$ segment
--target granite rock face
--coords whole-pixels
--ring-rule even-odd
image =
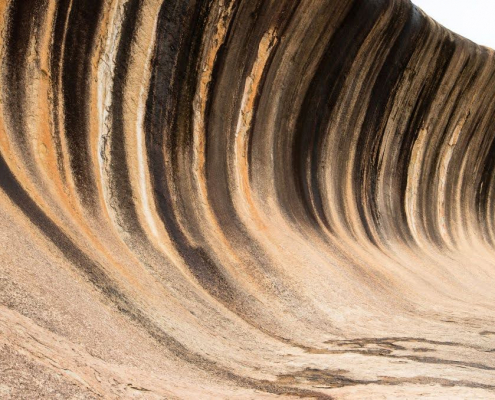
[[[142,399],[383,398],[495,398],[495,54],[445,29],[405,0],[0,0],[0,398]]]

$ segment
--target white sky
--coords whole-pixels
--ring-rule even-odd
[[[413,0],[411,1],[425,11],[428,15],[447,28],[479,44],[495,49],[495,0]]]

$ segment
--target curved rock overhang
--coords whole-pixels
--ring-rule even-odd
[[[493,50],[476,45],[442,27],[406,0],[0,0],[0,367],[0,397],[23,398],[249,398],[293,397],[316,398],[394,398],[426,395],[448,398],[495,398],[495,63]]]

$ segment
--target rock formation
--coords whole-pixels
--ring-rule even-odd
[[[495,398],[495,53],[447,30],[405,0],[0,0],[0,398],[142,399],[385,398]]]

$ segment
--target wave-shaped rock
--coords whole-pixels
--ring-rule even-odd
[[[392,397],[495,398],[495,53],[446,30],[406,0],[0,0],[0,303],[0,398],[268,398],[280,396],[314,398],[367,398]]]

